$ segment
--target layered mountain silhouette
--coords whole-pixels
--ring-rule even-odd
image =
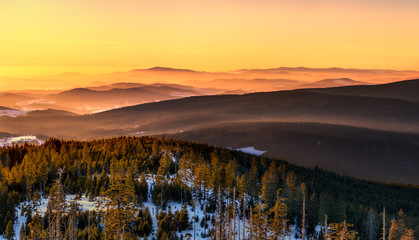
[[[17,117],[0,117],[0,132],[16,135],[31,135],[73,139],[91,139],[125,135],[155,135],[186,139],[235,148],[251,146],[267,151],[264,155],[278,158],[305,166],[323,168],[340,173],[371,180],[419,184],[418,164],[419,144],[419,103],[415,98],[419,84],[419,79],[380,85],[348,86],[347,87],[316,89],[303,89],[287,91],[265,92],[236,95],[195,96],[172,100],[149,103],[115,109],[93,114],[77,115],[66,112],[53,110],[33,112]],[[89,102],[90,95],[103,94],[91,89],[75,89],[77,96]],[[57,101],[62,97],[73,96],[73,91],[54,95]],[[105,90],[118,92],[133,91],[133,88]]]
[[[328,88],[318,89],[320,88],[312,89],[308,89],[307,91],[323,93],[331,94],[344,95],[349,95],[364,96],[382,98],[389,98],[405,100],[409,101],[418,102],[419,100],[419,87],[418,80],[406,80],[408,81],[403,81],[385,84],[376,85],[368,86],[360,86],[338,87]]]
[[[36,110],[53,109],[69,111],[80,114],[92,113],[127,106],[150,102],[174,99],[191,96],[206,95],[210,95],[223,92],[222,90],[212,89],[205,89],[173,84],[152,84],[126,83],[122,82],[108,85],[103,85],[95,87],[83,88],[77,88],[64,91],[58,91],[42,93],[33,93],[30,91],[21,91],[18,93],[6,93],[0,94],[0,102],[6,106],[24,110]]]

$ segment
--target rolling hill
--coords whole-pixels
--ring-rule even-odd
[[[108,85],[101,85],[96,87],[80,88],[76,88],[64,91],[54,91],[50,94],[47,90],[44,94],[42,92],[33,94],[32,91],[19,91],[19,93],[0,93],[0,102],[6,106],[29,111],[37,110],[54,109],[68,111],[80,114],[85,114],[144,103],[181,98],[184,97],[222,93],[224,90],[197,88],[175,84],[166,84],[156,83],[147,85],[143,84],[122,82]]]
[[[131,106],[93,114],[77,115],[51,111],[47,114],[30,114],[14,118],[0,117],[0,131],[7,133],[55,137],[67,139],[91,139],[127,135],[161,135],[215,144],[226,147],[239,147],[254,146],[258,149],[267,151],[266,156],[280,158],[303,166],[318,167],[357,177],[379,181],[398,182],[419,184],[418,166],[419,102],[411,101],[415,87],[419,81],[405,81],[394,83],[399,87],[392,92],[383,92],[380,96],[374,95],[376,86],[360,86],[362,95],[335,92],[327,93],[331,89],[310,89],[255,93],[240,95],[197,96]],[[340,89],[351,91],[354,87],[347,86]],[[94,90],[81,90],[90,93]],[[402,96],[406,94],[405,98],[393,96]],[[412,89],[411,93],[406,89]]]
[[[419,134],[406,134],[374,130],[338,125],[311,123],[261,122],[245,123],[225,124],[163,136],[170,138],[187,140],[236,149],[248,146],[253,146],[257,149],[267,151],[262,156],[278,158],[302,166],[314,168],[318,167],[344,175],[348,175],[363,179],[388,182],[419,184]]]
[[[336,87],[319,89],[320,88],[310,89],[305,90],[307,91],[323,93],[341,95],[352,95],[373,97],[382,98],[391,98],[404,100],[408,101],[419,102],[419,79],[413,79],[415,80],[400,81],[386,84],[372,85],[366,86],[362,85],[358,86]]]

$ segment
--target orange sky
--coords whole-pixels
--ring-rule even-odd
[[[94,74],[157,66],[213,71],[221,71],[245,68],[269,68],[283,66],[329,67],[419,70],[419,1],[413,0],[277,0],[155,0],[151,1],[135,0],[74,0],[70,1],[44,0],[9,0],[0,2],[0,76],[29,77],[57,74],[63,72],[77,72]]]

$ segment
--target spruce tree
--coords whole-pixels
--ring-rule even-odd
[[[376,218],[376,214],[375,212],[371,207],[368,212],[367,218],[364,225],[365,226],[365,230],[366,236],[368,240],[375,240],[377,236],[378,224]]]
[[[10,219],[6,227],[5,233],[6,237],[8,240],[12,240],[14,236],[14,232],[13,223]]]
[[[266,211],[267,207],[265,204],[259,203],[261,204],[256,205],[253,213],[252,220],[252,226],[254,230],[255,235],[254,233],[253,239],[258,240],[267,240],[266,236],[267,236],[269,231],[268,226],[266,221],[267,215]]]
[[[127,230],[129,222],[133,221],[134,217],[136,197],[134,193],[135,191],[134,186],[131,184],[130,177],[125,175],[126,171],[122,161],[115,160],[117,161],[112,162],[111,169],[111,176],[109,188],[102,193],[103,201],[98,203],[99,209],[105,212],[104,215],[104,227],[105,239],[122,240],[127,238],[125,234]]]
[[[345,221],[341,223],[332,223],[328,226],[330,226],[330,232],[327,237],[327,238],[333,240],[353,240],[355,239],[357,234],[359,234],[355,231],[350,229],[352,226],[353,228],[353,224],[346,223],[346,221]]]
[[[59,176],[50,191],[47,209],[48,209],[49,223],[49,237],[60,238],[62,237],[61,228],[63,224],[62,216],[66,211],[68,206],[65,198],[64,187],[61,182],[62,180],[62,174],[64,173],[64,169],[58,171]]]
[[[404,211],[400,210],[396,218],[397,219],[392,219],[391,224],[389,231],[389,234],[388,239],[390,240],[394,240],[411,239],[413,236],[414,231],[408,227],[407,226],[405,220]]]
[[[415,232],[411,229],[407,229],[405,233],[401,238],[401,240],[415,240],[414,233]]]
[[[137,189],[138,194],[138,198],[139,202],[147,201],[148,199],[148,186],[145,173],[143,172],[141,175],[140,180],[138,186],[138,191]]]
[[[286,231],[284,228],[289,220],[287,218],[286,220],[287,212],[287,207],[285,203],[285,199],[279,196],[279,192],[278,191],[277,198],[275,205],[270,211],[272,216],[270,220],[270,226],[273,238],[274,239],[279,239],[280,236],[284,237],[286,235]]]
[[[274,206],[276,199],[276,195],[278,188],[278,183],[279,179],[278,178],[278,174],[276,166],[274,162],[272,162],[269,168],[265,173],[262,178],[261,198],[264,203],[267,204],[267,207],[270,208]]]

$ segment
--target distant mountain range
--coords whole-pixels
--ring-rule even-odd
[[[0,106],[0,110],[16,110],[11,108]]]
[[[174,99],[191,96],[206,95],[210,95],[218,93],[222,93],[222,90],[196,88],[188,86],[169,84],[153,84],[123,83],[115,83],[115,84],[96,86],[98,87],[78,88],[64,91],[42,94],[44,93],[33,93],[30,91],[21,91],[17,93],[0,93],[0,102],[6,106],[29,111],[34,110],[53,109],[69,111],[79,114],[83,114],[103,111],[120,107],[129,106],[143,103]]]
[[[70,139],[93,139],[124,135],[162,135],[236,148],[252,146],[260,150],[266,150],[265,156],[280,158],[303,166],[319,167],[340,173],[371,180],[419,184],[419,162],[419,103],[417,99],[419,80],[408,80],[389,84],[302,89],[287,91],[265,92],[236,95],[195,96],[165,101],[155,102],[120,108],[93,114],[79,115],[64,111],[53,110],[30,112],[23,116],[13,117],[0,117],[0,132],[16,136],[29,135]],[[108,94],[122,98],[132,93],[157,91],[161,94],[173,93],[173,89],[192,94],[194,88],[162,85],[140,85],[122,84],[120,89],[109,86],[99,86],[100,90],[87,89],[77,89],[50,95],[49,98],[57,102],[71,101],[72,98],[85,102],[111,98]]]
[[[369,85],[369,84],[365,82],[357,81],[347,78],[342,78],[338,79],[327,79],[310,83],[303,84],[298,88],[320,88],[335,87],[342,86],[361,85]]]
[[[386,83],[409,79],[419,78],[419,71],[411,71],[380,70],[360,69],[324,68],[285,67],[266,69],[245,69],[222,72],[214,72],[196,71],[188,69],[179,69],[163,67],[155,67],[147,69],[138,69],[91,76],[77,73],[67,73],[39,78],[23,79],[0,77],[0,87],[4,92],[0,92],[0,105],[25,110],[36,110],[52,108],[76,112],[80,114],[97,112],[119,107],[189,96],[227,93],[234,94],[240,94],[252,92],[260,92],[299,89],[304,88],[317,88]],[[100,92],[116,89],[128,89],[134,88],[152,91],[152,93],[139,92],[136,96],[129,96],[116,102],[110,98],[108,102],[99,104],[79,103],[71,104],[59,102],[60,96],[53,96],[62,93],[74,90],[87,89]],[[174,88],[177,93],[180,87],[182,92],[176,94],[161,93],[158,89],[142,89],[157,83]],[[106,95],[103,93],[95,93],[95,95]],[[17,90],[15,89],[29,89],[27,90]],[[57,103],[55,97],[59,98]]]
[[[80,114],[84,114],[98,112],[117,108],[145,103],[195,96],[222,94],[243,94],[251,92],[256,92],[278,90],[301,88],[305,88],[315,86],[325,87],[332,86],[343,86],[359,84],[368,84],[363,82],[354,81],[350,79],[330,79],[308,83],[298,81],[282,79],[217,79],[209,81],[196,81],[190,84],[202,86],[200,88],[187,85],[160,83],[147,84],[124,82],[82,88],[78,88],[62,91],[17,91],[0,93],[0,101],[4,106],[27,111],[49,109],[56,109],[68,111]],[[211,86],[223,86],[223,89],[219,88],[214,88]]]

